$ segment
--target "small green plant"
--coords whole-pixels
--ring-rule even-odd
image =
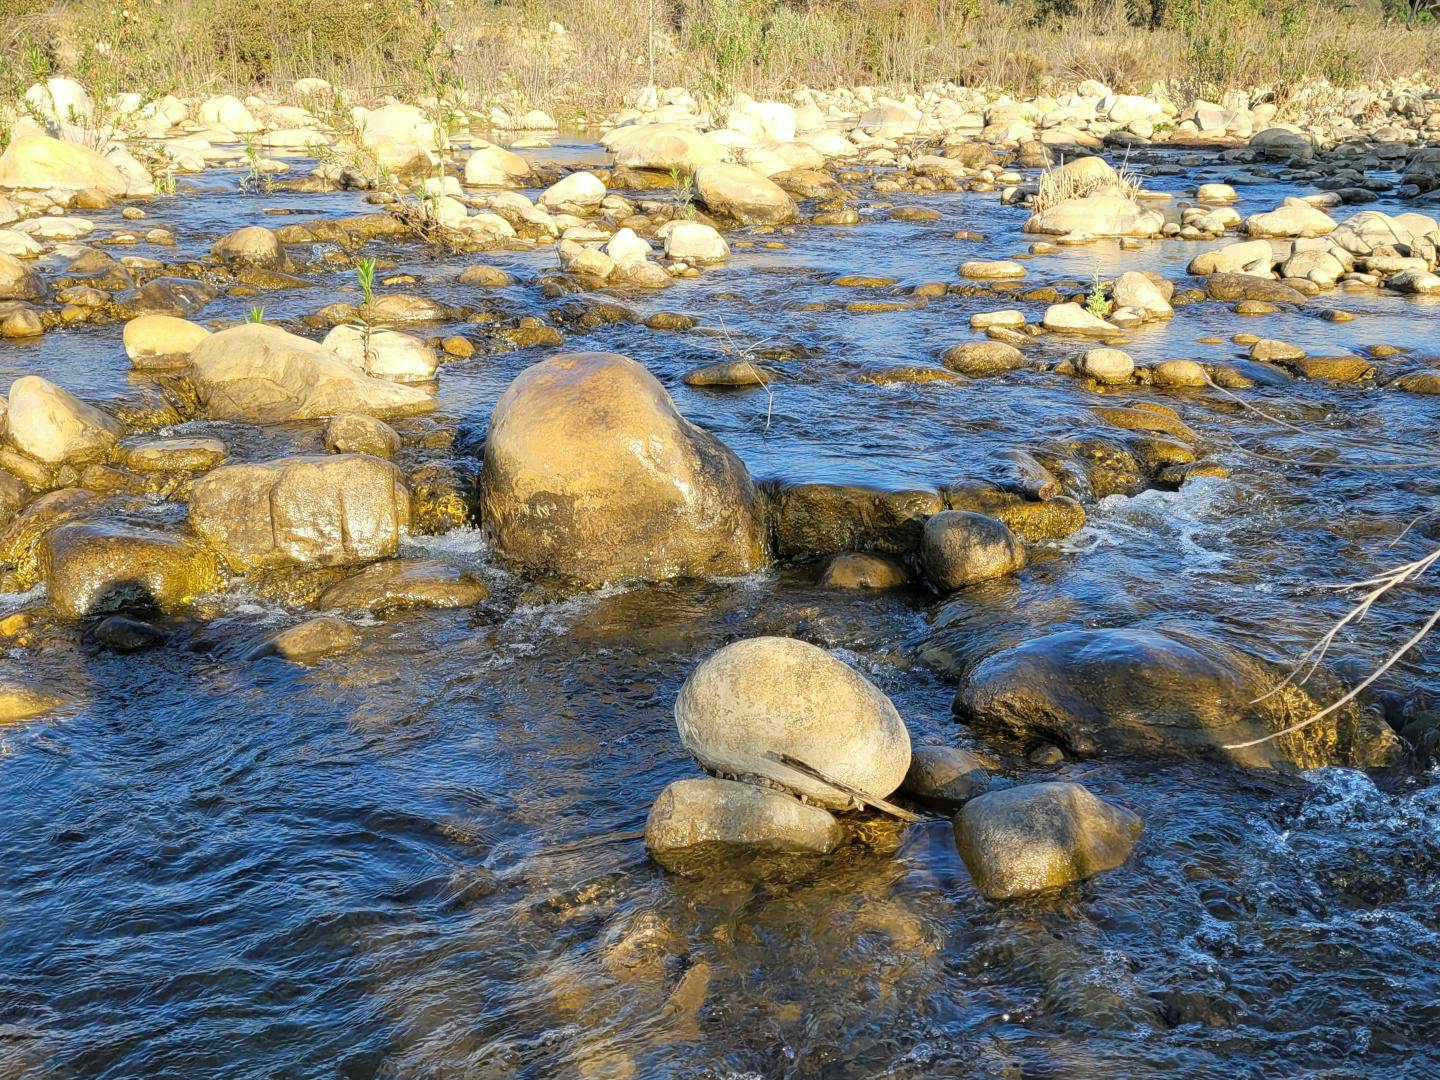
[[[1093,274],[1091,288],[1087,296],[1085,307],[1088,312],[1098,318],[1103,319],[1109,315],[1111,307],[1110,301],[1106,298],[1104,286],[1100,276],[1100,267],[1097,261]]]
[[[674,209],[676,217],[692,218],[694,214],[693,202],[694,192],[694,186],[693,177],[689,174],[681,173],[676,167],[671,167],[669,173],[672,191]]]
[[[244,154],[247,165],[247,171],[240,184],[242,190],[258,193],[268,188],[268,182],[262,171],[260,155],[253,136],[248,134],[243,136]]]
[[[259,306],[252,306],[247,314],[245,321],[250,324],[261,324],[264,322],[265,312],[263,307]]]
[[[356,314],[355,324],[360,328],[362,335],[362,355],[368,367],[372,359],[372,336],[376,326],[373,316],[373,307],[375,299],[374,289],[377,261],[374,257],[368,257],[359,261],[355,268],[357,282],[362,294],[362,302]]]
[[[170,173],[159,173],[154,177],[153,184],[154,196],[159,197],[167,197],[174,196],[176,189],[176,180],[174,175]]]

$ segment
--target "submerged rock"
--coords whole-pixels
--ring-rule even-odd
[[[635,577],[661,578],[750,572],[765,562],[764,526],[747,470],[719,440],[684,420],[659,382],[642,366],[616,353],[561,354],[528,368],[515,379],[495,406],[485,447],[481,485],[482,519],[501,557],[514,567],[592,585]]]
[[[200,341],[191,352],[189,374],[207,418],[271,423],[324,418],[351,412],[381,417],[409,416],[434,410],[437,404],[434,396],[420,389],[368,376],[322,345],[263,323],[225,329]]]
[[[45,687],[9,680],[0,680],[0,725],[15,723],[40,717],[66,705],[66,698]]]
[[[1345,765],[1370,768],[1395,762],[1401,750],[1395,735],[1382,721],[1354,710],[1343,710],[1294,733],[1252,747],[1228,750],[1223,747],[1268,735],[1309,716],[1319,708],[1307,692],[1291,687],[1267,697],[1278,680],[1264,664],[1238,649],[1187,632],[1128,628],[1063,631],[996,653],[974,667],[955,699],[954,712],[979,731],[1002,732],[1025,740],[1055,742],[1082,756],[1106,753],[1212,756],[1250,767]]]
[[[336,566],[366,562],[394,555],[411,519],[410,495],[395,465],[367,455],[348,454],[329,456],[303,456],[218,468],[196,482],[190,496],[190,525],[219,553],[234,572],[241,573],[261,567],[291,565]]]
[[[821,587],[853,589],[889,589],[902,587],[908,584],[909,576],[903,565],[897,560],[880,555],[856,552],[846,552],[834,556],[827,564],[819,580]]]
[[[160,646],[168,640],[168,634],[148,622],[122,615],[112,615],[101,621],[94,630],[94,638],[97,643],[118,652],[134,652]]]
[[[222,579],[215,554],[193,538],[115,523],[76,523],[59,525],[46,536],[41,549],[41,562],[50,603],[62,614],[77,618],[105,611],[130,608],[157,608],[165,612],[187,605],[201,595],[219,589]]]
[[[844,809],[853,805],[852,797],[772,759],[771,754],[790,755],[830,777],[875,797],[886,797],[902,782],[910,763],[910,741],[905,725],[889,699],[860,674],[814,645],[788,638],[762,637],[738,641],[719,650],[694,669],[676,699],[675,715],[682,742],[706,770],[730,777],[755,778],[791,790],[822,806]]]
[[[245,656],[248,661],[275,656],[297,663],[309,664],[325,657],[350,650],[359,643],[360,637],[358,630],[348,622],[334,617],[317,617],[298,624],[273,635],[258,645]]]
[[[468,572],[451,564],[429,559],[397,559],[379,562],[330,587],[318,598],[317,607],[323,610],[360,611],[381,615],[412,608],[431,608],[438,609],[471,606],[487,599],[489,592],[485,585]]]
[[[663,865],[685,868],[685,855],[701,856],[707,847],[740,847],[745,849],[802,855],[828,854],[838,846],[843,835],[840,825],[828,810],[804,804],[790,795],[724,779],[694,778],[673,782],[658,795],[646,822],[645,843],[652,856]]]
[[[1027,896],[1076,882],[1124,864],[1144,828],[1141,818],[1124,807],[1102,800],[1080,784],[1055,782],[1020,786],[987,793],[968,801],[953,820],[957,848],[977,888],[987,899],[998,900]]]

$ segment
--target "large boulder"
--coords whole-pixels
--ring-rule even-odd
[[[77,618],[111,610],[136,607],[173,610],[222,585],[216,554],[193,538],[115,523],[76,522],[59,526],[47,535],[41,548],[41,563],[51,604],[64,615]]]
[[[1336,228],[1336,223],[1330,216],[1303,199],[1288,196],[1279,207],[1272,211],[1253,215],[1245,221],[1245,230],[1248,235],[1259,238],[1281,237],[1286,238],[1302,237],[1311,238],[1328,234]]]
[[[518,154],[492,144],[477,147],[467,159],[462,180],[466,186],[485,187],[508,187],[527,177],[532,169],[529,162]]]
[[[1023,226],[1023,232],[1056,235],[1140,237],[1153,237],[1160,234],[1165,224],[1164,213],[1142,206],[1133,200],[1117,194],[1099,193],[1080,198],[1066,200],[1032,215]]]
[[[1305,295],[1286,284],[1245,273],[1222,273],[1210,274],[1205,281],[1205,293],[1212,299],[1230,302],[1242,300],[1253,300],[1271,303],[1287,303],[1302,304],[1306,302]]]
[[[614,353],[559,354],[528,368],[514,380],[495,406],[485,447],[481,490],[482,518],[500,556],[512,566],[592,585],[634,577],[662,578],[750,572],[765,561],[764,527],[749,474],[740,460],[716,439],[683,419],[660,383],[642,365]]]
[[[601,142],[613,152],[618,166],[669,171],[690,175],[703,165],[726,160],[727,150],[724,145],[683,124],[662,123],[658,124],[630,125],[615,129],[605,135]]]
[[[1293,686],[1271,695],[1280,678],[1267,665],[1236,648],[1189,633],[1132,628],[1066,631],[1048,635],[992,655],[974,667],[955,698],[954,711],[977,730],[1060,744],[1081,756],[1107,753],[1210,756],[1248,767],[1347,765],[1367,768],[1391,763],[1400,755],[1397,737],[1383,722],[1355,709],[1341,710],[1296,732],[1244,749],[1225,748],[1272,734],[1318,711],[1317,698]],[[1316,697],[1328,702],[1333,688],[1321,686]]]
[[[666,256],[671,259],[699,265],[723,262],[729,257],[729,247],[721,234],[711,226],[698,222],[678,220],[663,225],[659,233],[664,242]]]
[[[232,95],[221,95],[209,99],[202,103],[199,109],[199,118],[202,123],[222,127],[237,135],[251,134],[259,131],[261,127],[244,103]]]
[[[216,469],[197,481],[190,494],[190,524],[220,554],[231,569],[239,574],[262,567],[290,565],[336,566],[368,562],[394,555],[410,523],[411,501],[400,472],[392,463],[366,455],[347,454],[328,456],[299,456],[258,464],[231,465]]]
[[[125,323],[122,342],[134,368],[145,370],[184,367],[188,365],[190,354],[197,345],[211,335],[210,330],[193,322],[168,315],[144,314]]]
[[[710,211],[744,225],[763,224],[779,224],[794,220],[798,217],[798,209],[792,198],[776,184],[745,166],[730,163],[714,162],[700,167],[694,174],[695,186],[698,197]]]
[[[316,602],[319,609],[382,615],[413,608],[439,609],[471,606],[485,600],[489,594],[484,584],[467,571],[448,563],[426,559],[394,559],[376,563],[325,590]]]
[[[725,646],[697,666],[682,687],[674,708],[681,741],[707,771],[734,778],[757,779],[791,790],[820,805],[842,809],[854,805],[850,796],[773,759],[771,755],[788,755],[834,779],[872,796],[885,798],[899,786],[911,764],[909,733],[891,701],[862,675],[818,647],[793,639],[761,636]]]
[[[111,197],[126,195],[131,184],[118,168],[96,152],[78,144],[58,140],[42,133],[28,132],[16,136],[0,157],[0,189],[9,188],[76,191],[94,188]]]
[[[920,557],[926,577],[937,590],[946,593],[980,582],[1017,573],[1026,563],[1025,549],[1010,529],[997,519],[982,514],[960,510],[950,510],[935,515],[927,521],[921,538]]]
[[[420,389],[368,376],[322,345],[266,324],[248,324],[221,331],[200,341],[191,352],[189,375],[208,419],[242,420],[266,423],[326,418],[350,412],[382,417],[402,417],[432,411],[438,404],[432,395]]]
[[[1125,807],[1104,801],[1079,784],[1054,782],[1018,786],[983,794],[967,802],[953,820],[957,848],[978,890],[988,899],[997,900],[1028,896],[1078,881],[1124,864],[1144,828],[1140,817]]]
[[[652,856],[663,865],[685,868],[687,858],[701,858],[715,848],[734,848],[800,855],[828,854],[838,846],[844,833],[835,818],[823,808],[807,805],[790,795],[724,779],[694,778],[673,782],[658,795],[646,822],[645,843]]]
[[[234,268],[254,268],[281,271],[290,270],[289,259],[276,234],[260,226],[248,226],[233,231],[217,239],[212,245],[211,253],[227,266]]]
[[[121,434],[122,426],[119,421],[98,409],[85,403],[42,377],[32,375],[19,377],[11,386],[8,399],[8,432],[10,440],[25,454],[51,465],[92,462],[105,456]]]
[[[1245,274],[1268,278],[1272,276],[1272,270],[1275,259],[1275,250],[1267,239],[1256,240],[1229,244],[1217,249],[1201,253],[1193,258],[1188,265],[1187,272],[1192,275],[1203,276],[1220,273],[1231,274]]]

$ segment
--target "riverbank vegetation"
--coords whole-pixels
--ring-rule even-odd
[[[381,0],[331,5],[292,0],[250,7],[225,0],[0,0],[0,66],[29,76],[37,63],[61,73],[76,74],[108,57],[159,90],[183,93],[289,86],[297,78],[317,76],[358,94],[401,96],[425,88],[427,65],[440,56],[460,74],[474,101],[503,100],[572,114],[616,106],[639,84],[681,85],[719,97],[740,89],[760,96],[810,86],[915,86],[939,80],[998,87],[1031,97],[1093,79],[1119,90],[1145,90],[1162,81],[1176,98],[1218,98],[1228,91],[1262,92],[1281,103],[1316,81],[1341,89],[1431,70],[1440,58],[1440,31],[1429,12],[1402,0],[1147,0],[770,0]]]

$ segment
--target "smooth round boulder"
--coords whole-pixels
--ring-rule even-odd
[[[857,552],[846,552],[835,555],[827,564],[819,580],[821,587],[852,589],[889,589],[902,587],[908,584],[909,577],[904,567],[897,560],[881,555]]]
[[[969,377],[983,377],[999,374],[1024,367],[1027,362],[1023,353],[1013,345],[999,341],[988,340],[981,342],[966,342],[951,346],[939,358],[947,369]]]
[[[766,556],[765,527],[747,469],[719,440],[684,420],[659,382],[641,364],[613,353],[558,354],[523,371],[495,405],[485,446],[481,488],[481,518],[500,557],[512,567],[592,586],[623,579],[743,574],[764,564]]]
[[[1076,365],[1076,369],[1079,374],[1104,384],[1123,384],[1131,381],[1135,368],[1134,360],[1122,350],[1107,348],[1088,350]]]
[[[47,292],[45,284],[30,266],[10,254],[0,252],[0,301],[17,300],[39,300],[44,298]]]
[[[191,351],[202,341],[212,335],[210,330],[191,321],[167,315],[146,314],[127,321],[123,333],[123,342],[127,355],[137,370],[152,370],[184,367],[188,364]]]
[[[496,145],[487,145],[476,148],[466,162],[462,179],[466,186],[485,187],[508,187],[527,177],[531,170],[529,162],[519,155]]]
[[[982,762],[971,752],[955,747],[932,745],[920,745],[912,748],[911,765],[899,790],[903,794],[926,803],[957,807],[986,791],[990,783],[990,777]]]
[[[10,439],[21,452],[50,465],[86,463],[103,458],[119,437],[123,428],[119,421],[39,376],[22,376],[11,385],[8,400],[7,426]]]
[[[360,634],[354,626],[342,619],[328,616],[310,619],[272,635],[250,651],[245,658],[252,661],[268,657],[278,657],[298,664],[310,664],[322,659],[354,648],[360,641]]]
[[[433,380],[439,364],[437,351],[424,341],[412,335],[388,329],[370,329],[346,323],[335,326],[321,343],[354,367],[375,378],[406,384],[425,383]]]
[[[323,443],[327,452],[342,454],[366,454],[386,460],[392,460],[401,446],[401,438],[393,428],[378,418],[356,413],[346,413],[333,418],[326,427],[323,437]]]
[[[108,160],[86,146],[53,138],[40,131],[16,134],[0,158],[0,188],[79,191],[94,188],[111,197],[126,195],[130,185],[124,174]]]
[[[1052,782],[1019,786],[983,794],[967,802],[954,819],[953,828],[958,851],[978,890],[990,901],[1029,896],[1077,882],[1124,864],[1145,827],[1140,817],[1125,807],[1101,799],[1077,783]]]
[[[725,261],[730,254],[728,245],[721,234],[711,226],[698,222],[676,221],[667,225],[659,231],[665,246],[665,253],[668,258],[694,265],[707,265]]]
[[[698,199],[712,212],[744,225],[766,224],[773,225],[795,220],[798,216],[798,208],[792,198],[776,184],[748,167],[732,163],[715,162],[702,165],[693,176]]]
[[[211,253],[231,269],[246,268],[286,271],[290,268],[289,260],[275,233],[260,226],[249,226],[234,231],[216,240],[211,247]]]
[[[838,847],[844,834],[839,824],[827,810],[806,804],[784,793],[718,778],[692,778],[673,782],[659,794],[646,821],[645,846],[659,864],[679,869],[692,868],[697,860],[714,848],[741,848],[751,851],[798,855],[824,855]]]
[[[934,515],[926,522],[920,543],[920,559],[927,578],[938,591],[947,593],[966,586],[1016,573],[1026,564],[1025,548],[1011,530],[997,519],[971,511],[951,510]]]
[[[874,797],[886,798],[901,783],[910,765],[909,733],[891,701],[862,675],[818,647],[791,638],[761,637],[738,641],[717,651],[695,668],[680,690],[674,712],[682,743],[707,771],[733,778],[757,778],[792,791],[821,806],[842,810],[854,806],[853,797],[776,760],[776,756],[789,755],[834,780]]]

